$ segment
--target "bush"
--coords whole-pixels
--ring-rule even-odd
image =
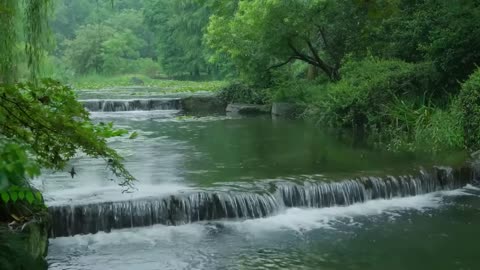
[[[141,72],[140,73],[145,75],[152,79],[153,79],[157,78],[161,76],[161,70],[160,65],[156,62],[149,58],[142,58],[135,60],[136,64],[138,68],[137,70]]]
[[[464,140],[464,134],[461,126],[459,114],[454,105],[452,109],[446,110],[435,109],[426,119],[421,119],[424,121],[418,121],[415,130],[415,141],[418,149],[423,148],[427,150],[436,152],[442,150],[451,150],[463,148]]]
[[[438,152],[449,150],[463,149],[464,143],[464,135],[460,120],[460,114],[458,110],[458,103],[456,100],[449,109],[445,110],[437,108],[426,107],[421,110],[416,117],[415,124],[411,132],[404,130],[400,130],[393,128],[383,133],[388,138],[387,148],[394,151],[415,151]]]
[[[462,85],[461,90],[459,96],[459,110],[461,115],[462,125],[465,137],[465,144],[468,148],[476,150],[480,148],[480,69],[477,69],[466,82]]]
[[[319,91],[321,86],[316,81],[300,80],[291,80],[280,83],[281,84],[271,89],[272,97],[273,101],[282,102],[295,103],[299,103],[304,104],[310,102],[312,98],[312,93]]]
[[[317,93],[312,104],[308,110],[310,115],[316,117],[321,122],[330,126],[340,127],[383,130],[392,126],[403,129],[410,129],[415,121],[415,116],[408,113],[419,108],[425,104],[427,94],[423,88],[428,82],[428,73],[424,67],[397,60],[382,60],[369,58],[361,61],[353,61],[346,63],[341,70],[342,80],[336,83],[331,83],[326,86],[324,91]]]

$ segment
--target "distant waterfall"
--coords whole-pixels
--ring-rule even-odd
[[[181,100],[177,98],[173,98],[169,99],[165,98],[158,98],[156,99],[129,99],[121,100],[123,99],[113,100],[82,100],[80,101],[88,111],[95,112],[109,112],[132,111],[140,111],[163,110],[181,110]]]
[[[66,205],[50,207],[49,210],[53,218],[52,237],[69,236],[79,234],[95,233],[101,231],[108,232],[113,229],[148,226],[156,224],[175,225],[203,221],[225,219],[246,219],[259,218],[272,215],[288,207],[305,207],[316,208],[338,206],[344,206],[376,199],[387,199],[419,195],[437,191],[455,189],[460,188],[473,181],[474,171],[469,167],[454,169],[446,167],[436,167],[429,171],[422,170],[416,175],[377,177],[364,177],[334,182],[307,182],[303,184],[296,184],[284,181],[268,183],[274,186],[267,191],[257,193],[253,192],[204,191],[176,195],[160,198],[151,198],[128,201],[111,202],[83,205]]]

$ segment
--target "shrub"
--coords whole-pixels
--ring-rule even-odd
[[[157,78],[161,76],[161,70],[160,65],[156,62],[149,58],[142,58],[135,60],[137,68],[137,71],[140,71],[140,73],[145,75],[153,79]]]
[[[423,149],[436,152],[443,150],[451,150],[463,148],[464,140],[464,135],[460,121],[459,113],[454,106],[447,110],[435,109],[428,115],[426,115],[427,119],[419,118],[415,127],[415,137],[414,137],[417,149]]]
[[[460,120],[460,112],[457,110],[458,106],[458,101],[454,101],[452,105],[446,111],[438,108],[425,107],[416,112],[415,124],[410,132],[405,130],[399,130],[394,127],[386,132],[388,140],[387,146],[389,150],[398,151],[414,151],[439,152],[449,150],[463,149],[464,143],[464,135]]]
[[[312,93],[317,92],[322,85],[319,85],[317,81],[299,80],[289,80],[291,81],[286,81],[279,85],[271,89],[272,95],[272,99],[278,102],[301,103],[306,103],[310,101],[312,97]]]
[[[415,117],[406,112],[419,108],[424,104],[427,94],[423,88],[427,81],[426,71],[420,72],[419,66],[398,60],[382,60],[370,58],[362,61],[353,61],[346,63],[341,70],[342,80],[336,83],[329,83],[321,93],[316,94],[312,106],[309,110],[310,114],[315,114],[319,121],[330,126],[367,129],[378,129],[383,130],[391,126],[408,129],[414,124]]]
[[[465,144],[468,148],[476,150],[480,148],[480,69],[477,69],[466,82],[462,85],[459,96],[459,110],[460,112],[462,125],[465,137]]]

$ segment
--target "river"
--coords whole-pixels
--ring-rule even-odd
[[[50,173],[35,182],[44,192],[55,222],[50,243],[48,261],[51,269],[362,269],[478,269],[480,261],[476,248],[479,238],[477,231],[480,225],[480,190],[469,183],[452,179],[445,185],[436,183],[430,171],[434,165],[458,166],[464,162],[464,155],[460,153],[432,157],[424,154],[393,153],[371,149],[337,132],[326,131],[305,122],[267,117],[208,116],[200,117],[184,116],[176,107],[161,106],[163,110],[108,112],[92,112],[94,121],[113,121],[119,126],[140,133],[137,139],[115,138],[109,143],[126,157],[127,168],[139,179],[134,190],[125,193],[111,178],[104,162],[80,156],[71,162],[79,175],[72,179],[67,172]],[[440,172],[449,172],[448,167],[441,167]]]

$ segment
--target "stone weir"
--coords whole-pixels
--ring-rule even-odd
[[[94,204],[52,206],[49,210],[53,218],[53,224],[50,237],[58,237],[94,233],[101,231],[109,232],[114,229],[149,226],[154,224],[177,225],[202,221],[209,221],[225,219],[246,219],[259,218],[273,215],[289,207],[319,208],[337,206],[346,206],[371,200],[413,196],[439,191],[456,189],[474,181],[476,176],[474,170],[470,167],[455,169],[447,167],[436,167],[430,170],[422,170],[415,175],[376,177],[362,177],[332,182],[307,182],[302,184],[280,181],[267,183],[264,191],[257,193],[253,192],[225,191],[200,191],[174,195],[158,198],[148,198],[129,201],[106,202]]]
[[[80,101],[88,111],[95,112],[112,112],[135,111],[140,111],[163,110],[181,110],[181,98],[150,98],[148,99],[128,99],[96,100],[80,100]]]

